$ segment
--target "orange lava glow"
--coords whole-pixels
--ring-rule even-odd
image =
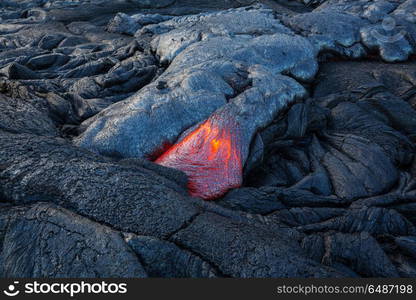
[[[191,195],[208,200],[217,198],[226,193],[229,189],[241,186],[242,182],[242,168],[239,131],[237,126],[233,122],[220,120],[220,121],[207,120],[196,129],[168,150],[155,161],[156,163],[181,170],[187,174],[189,179],[188,187]]]

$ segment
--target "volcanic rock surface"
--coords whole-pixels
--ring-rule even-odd
[[[271,1],[104,0],[52,1],[4,0],[0,7],[0,277],[416,277],[416,60],[416,0],[367,0]]]

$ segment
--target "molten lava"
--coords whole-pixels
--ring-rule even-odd
[[[159,157],[155,162],[163,166],[175,168],[181,170],[187,174],[189,178],[188,188],[191,195],[208,200],[217,198],[226,193],[229,189],[241,186],[242,182],[242,174],[243,170],[241,154],[241,141],[239,127],[236,123],[229,120],[225,120],[214,117],[206,121]]]

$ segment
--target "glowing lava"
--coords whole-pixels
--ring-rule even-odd
[[[189,178],[188,188],[191,195],[208,200],[217,198],[226,193],[229,189],[241,186],[243,167],[242,167],[240,134],[239,127],[236,123],[229,120],[225,120],[213,117],[200,125],[193,131],[159,157],[155,162],[161,165],[181,170],[187,174]]]

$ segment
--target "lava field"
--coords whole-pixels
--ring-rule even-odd
[[[298,277],[328,278],[339,277],[416,277],[416,0],[194,0],[0,0],[0,277],[15,278],[29,277],[58,278],[231,277],[235,278]]]

